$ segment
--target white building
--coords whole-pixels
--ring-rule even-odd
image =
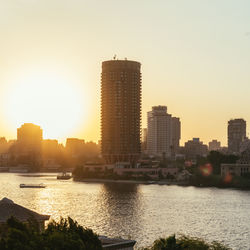
[[[148,118],[147,122],[148,126],[147,135],[147,153],[152,156],[162,156],[164,152],[166,157],[171,157],[172,153],[176,153],[179,146],[180,134],[180,123],[179,118],[171,117],[171,115],[167,113],[167,106],[152,106],[152,111],[148,112]]]
[[[221,175],[224,176],[229,175],[240,176],[244,176],[250,174],[250,164],[239,164],[235,163],[237,164],[221,164]]]

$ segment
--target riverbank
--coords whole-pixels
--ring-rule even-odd
[[[107,179],[85,178],[75,178],[74,176],[73,180],[77,182],[96,183],[120,183],[137,184],[147,184],[147,185],[151,184],[166,185],[175,185],[186,186],[187,184],[188,183],[180,182],[170,181],[166,180],[156,181],[152,181],[134,180],[121,180]]]
[[[42,214],[50,214],[52,219],[59,220],[61,216],[65,217],[69,215],[83,225],[91,228],[100,235],[119,236],[126,238],[130,236],[137,241],[137,248],[151,245],[155,238],[166,237],[175,233],[184,234],[205,238],[210,241],[215,240],[226,242],[234,249],[248,249],[250,236],[249,210],[250,206],[250,191],[244,191],[233,189],[203,188],[184,187],[175,185],[154,185],[115,183],[106,184],[98,183],[76,182],[72,180],[61,181],[53,177],[26,177],[11,173],[0,173],[0,198],[8,197],[23,206],[32,208]],[[19,189],[20,183],[43,183],[48,187],[44,189]]]
[[[151,181],[141,180],[125,180],[119,179],[121,180],[108,179],[88,178],[79,178],[73,177],[73,181],[77,182],[90,183],[106,183],[135,184],[154,185],[152,184],[159,185],[169,185],[182,186],[186,186],[204,188],[210,188],[229,189],[231,188],[241,190],[250,190],[250,186],[248,186],[244,183],[235,182],[229,183],[215,183],[215,184],[203,182],[182,181],[182,182],[178,181],[166,180]]]

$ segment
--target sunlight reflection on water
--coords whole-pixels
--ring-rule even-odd
[[[49,214],[53,219],[58,220],[61,216],[65,217],[70,216],[84,226],[89,227],[99,234],[115,237],[117,236],[128,237],[137,240],[137,247],[149,245],[158,237],[163,236],[167,236],[174,233],[184,233],[193,236],[203,237],[209,240],[218,240],[226,243],[235,249],[249,249],[250,243],[250,192],[230,189],[202,188],[170,186],[150,185],[124,184],[111,183],[107,184],[74,182],[71,180],[64,181],[56,179],[56,175],[40,177],[24,177],[16,174],[0,173],[0,198],[7,197],[19,204],[43,214]],[[43,183],[48,186],[44,189],[19,189],[19,183]]]

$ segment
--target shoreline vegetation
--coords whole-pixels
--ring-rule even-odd
[[[175,185],[188,187],[190,186],[204,188],[209,187],[222,188],[226,189],[227,188],[233,188],[243,190],[250,190],[250,180],[247,178],[238,177],[234,176],[230,181],[231,182],[226,182],[221,176],[215,175],[211,175],[213,176],[194,176],[188,180],[184,181],[166,180],[146,180],[130,178],[131,179],[125,178],[118,179],[116,178],[111,178],[85,177],[73,176],[73,181],[79,182],[96,183],[113,183],[136,184],[144,184],[148,185],[152,184],[161,185]]]
[[[19,221],[13,217],[10,217],[4,224],[2,223],[0,227],[0,250],[7,250],[19,249],[28,250],[34,249],[41,250],[57,250],[61,249],[74,250],[92,250],[111,249],[109,248],[105,248],[105,244],[97,234],[90,229],[82,226],[69,217],[67,218],[61,218],[59,222],[53,221],[55,220],[50,221],[46,228],[42,231],[39,227],[37,221],[33,220],[28,221],[25,223]],[[139,250],[215,250],[230,250],[230,248],[217,241],[209,242],[201,238],[193,237],[182,235],[176,237],[176,235],[172,235],[166,238],[160,238],[154,241],[151,246],[139,248]]]
[[[95,182],[108,183],[106,182],[121,183],[155,184],[162,185],[173,185],[186,186],[205,187],[228,188],[234,188],[244,190],[250,190],[250,175],[238,176],[233,175],[221,176],[221,164],[226,163],[231,164],[235,164],[240,158],[234,155],[228,155],[215,151],[211,151],[207,157],[198,157],[194,165],[190,160],[188,166],[184,160],[166,161],[160,162],[158,168],[163,169],[158,171],[158,175],[152,176],[146,171],[126,171],[122,176],[111,169],[100,169],[82,165],[76,166],[72,173],[74,181]],[[177,173],[186,172],[184,179],[178,179],[176,174],[174,175],[170,173],[163,175],[161,170],[175,168]],[[158,169],[150,167],[151,170]]]
[[[167,186],[175,185],[179,186],[192,187],[207,188],[209,187],[220,188],[224,189],[231,188],[243,190],[250,190],[250,185],[248,186],[244,186],[241,184],[236,185],[232,184],[211,185],[203,183],[198,182],[198,183],[177,182],[171,181],[152,181],[132,180],[127,180],[119,179],[121,180],[94,178],[73,178],[73,180],[77,182],[94,183],[116,183],[133,184],[137,184],[154,185],[152,184],[159,185],[169,185]]]
[[[157,181],[137,180],[133,179],[129,180],[121,179],[111,179],[93,178],[75,178],[74,176],[73,180],[77,182],[83,182],[100,183],[128,183],[135,184],[150,184],[167,185],[176,185],[187,186],[183,183],[184,184],[177,183],[179,182],[167,181]]]
[[[201,188],[212,187],[225,189],[230,188],[242,190],[250,190],[250,178],[246,178],[237,176],[232,176],[230,180],[225,180],[222,176],[218,175],[203,176],[201,175],[194,175],[188,180],[182,181],[178,181],[171,179],[164,179],[154,180],[147,178],[141,177],[143,178],[135,178],[127,177],[119,178],[116,176],[112,178],[94,176],[88,177],[83,177],[73,173],[73,181],[79,182],[94,183],[115,183],[134,184],[138,184],[153,185],[151,184],[160,185],[173,185],[189,187],[199,187]],[[49,174],[46,172],[40,173],[42,172],[37,172],[37,174],[33,172],[34,173],[28,174],[18,174],[19,176],[28,177],[40,177],[57,176],[58,172],[54,172]],[[6,172],[1,172],[4,173]]]

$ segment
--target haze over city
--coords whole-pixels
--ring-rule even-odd
[[[22,249],[57,250],[65,249],[84,250],[175,250],[239,250],[250,249],[250,127],[250,83],[250,1],[242,0],[89,0],[0,0],[0,250]]]
[[[206,143],[212,139],[217,139],[226,145],[227,121],[233,118],[245,117],[246,121],[250,120],[248,108],[250,101],[248,97],[249,90],[250,22],[249,11],[250,5],[249,1],[177,1],[135,1],[129,0],[124,2],[112,0],[106,1],[7,1],[1,0],[0,19],[1,53],[0,64],[0,97],[1,101],[0,112],[1,117],[0,128],[1,135],[11,139],[16,137],[16,128],[25,122],[30,122],[40,125],[44,131],[44,138],[54,138],[64,142],[66,137],[77,137],[96,141],[100,140],[100,84],[101,62],[110,59],[116,54],[119,59],[126,58],[141,62],[142,66],[142,127],[146,127],[146,114],[154,105],[166,105],[170,113],[176,114],[181,119],[182,127],[181,144],[194,137],[199,137]]]

